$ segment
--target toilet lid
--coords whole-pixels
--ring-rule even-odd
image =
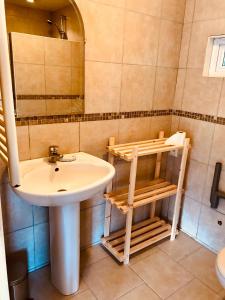
[[[225,277],[225,247],[222,251],[221,250],[217,256],[217,266],[222,276]]]

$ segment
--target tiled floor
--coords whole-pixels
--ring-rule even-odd
[[[81,279],[80,288],[77,294],[65,297],[59,294],[49,281],[49,268],[45,268],[32,273],[29,276],[30,281],[31,295],[35,300],[57,300],[61,299],[78,300],[95,300],[93,299],[106,300],[116,299],[125,300],[158,300],[162,299],[175,300],[220,300],[224,299],[225,293],[218,281],[215,272],[215,262],[216,256],[208,250],[183,233],[180,233],[176,241],[172,242],[168,240],[161,243],[159,245],[149,249],[131,259],[129,266],[120,265],[99,246],[92,247],[82,253],[81,258]]]

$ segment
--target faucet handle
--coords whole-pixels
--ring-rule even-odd
[[[57,155],[59,150],[59,146],[55,145],[51,145],[50,147],[49,145],[49,154],[52,155]]]

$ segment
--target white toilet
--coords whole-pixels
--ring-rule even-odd
[[[216,272],[219,280],[222,286],[225,288],[225,248],[221,250],[217,256],[216,265]]]

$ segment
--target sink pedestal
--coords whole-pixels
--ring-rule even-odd
[[[51,270],[51,280],[53,284],[61,293],[65,295],[69,295],[74,293],[78,290],[79,286],[80,252],[80,203],[79,202],[63,206],[55,207],[50,207],[50,248]]]

